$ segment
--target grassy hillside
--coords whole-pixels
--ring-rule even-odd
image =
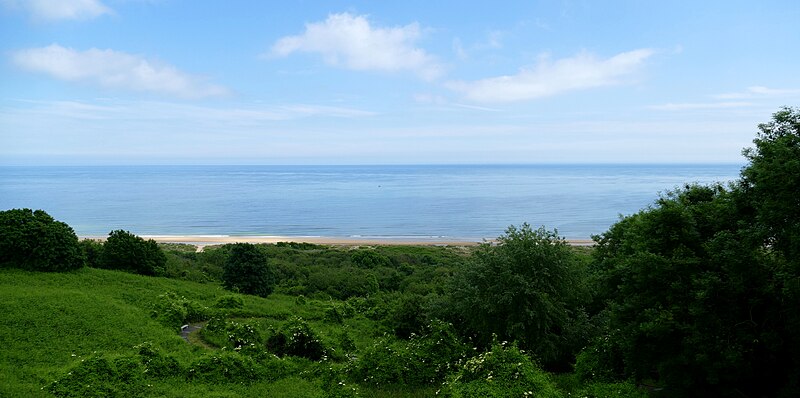
[[[236,294],[224,289],[217,277],[226,254],[225,247],[203,253],[169,250],[168,277],[154,277],[86,267],[75,271],[59,273],[0,269],[0,345],[0,396],[56,396],[275,397],[430,397],[440,390],[444,396],[485,396],[491,390],[504,397],[539,388],[543,396],[559,397],[588,390],[570,374],[554,376],[542,371],[529,355],[522,355],[516,346],[475,347],[473,340],[459,335],[452,324],[434,319],[429,312],[444,305],[442,292],[453,273],[469,254],[457,248],[399,248],[337,249],[317,246],[261,245],[282,281],[268,298]],[[614,396],[639,397],[644,395],[630,384],[606,384],[598,387],[627,391]],[[178,331],[184,322],[203,326],[184,340]],[[576,251],[580,258],[586,258],[584,250]]]
[[[212,306],[218,297],[230,294],[217,285],[193,283],[162,278],[138,276],[121,272],[87,268],[69,273],[42,273],[0,269],[0,304],[4,319],[0,323],[0,396],[47,396],[47,386],[83,361],[94,357],[130,355],[135,352],[134,346],[147,342],[172,355],[180,362],[187,363],[213,349],[187,344],[173,328],[152,318],[150,314],[160,295],[169,290],[206,306]],[[147,395],[186,396],[235,396],[246,395],[291,396],[315,396],[321,393],[315,382],[291,377],[275,382],[244,386],[238,383],[214,384],[165,379],[148,382],[153,388]],[[266,299],[243,296],[245,305],[239,315],[258,315],[261,319],[286,318],[288,314],[297,313],[318,317],[313,311],[296,308],[293,298],[282,296]]]

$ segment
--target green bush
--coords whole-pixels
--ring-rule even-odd
[[[462,398],[474,397],[479,398],[486,397],[507,398],[531,397],[542,398],[559,398],[561,395],[546,373],[537,367],[534,362],[514,345],[508,346],[504,344],[494,343],[490,350],[467,360],[454,375],[452,375],[439,392],[445,397]]]
[[[146,240],[127,231],[117,230],[110,232],[103,248],[99,263],[100,268],[119,270],[145,275],[161,275],[165,272],[166,256],[153,239]]]
[[[229,352],[221,351],[206,355],[198,359],[191,363],[187,371],[189,379],[199,381],[213,383],[237,382],[246,383],[251,383],[258,380],[267,378],[268,375],[265,369],[252,359],[234,352]]]
[[[275,276],[272,270],[268,267],[266,255],[255,245],[247,243],[237,243],[229,245],[229,253],[224,265],[222,278],[225,288],[247,294],[257,295],[262,297],[266,297],[273,291],[276,280]]]
[[[391,260],[386,256],[374,250],[366,249],[355,249],[351,255],[351,262],[355,265],[361,268],[372,269],[380,267],[388,267],[392,265]]]
[[[71,227],[64,223],[55,220],[43,210],[13,209],[0,212],[0,266],[19,268],[34,271],[67,271],[84,267],[84,257],[77,237]]]
[[[220,317],[212,317],[201,331],[203,338],[209,342],[220,347],[233,349],[237,351],[243,350],[247,353],[259,353],[258,347],[261,347],[262,339],[261,335],[255,327],[249,323],[223,319]]]
[[[619,382],[615,383],[592,383],[578,391],[576,395],[583,398],[647,398],[648,396],[647,392],[637,388],[632,382]]]
[[[278,331],[273,331],[272,335],[268,338],[266,344],[269,351],[282,357],[287,355],[307,358],[313,360],[319,360],[328,354],[329,350],[318,337],[316,333],[306,322],[299,318],[294,318]]]
[[[351,368],[351,375],[357,381],[380,388],[391,386],[421,386],[434,384],[443,381],[445,376],[453,370],[456,362],[465,358],[468,351],[468,347],[460,341],[452,325],[439,321],[435,321],[429,325],[427,333],[421,336],[413,335],[408,341],[385,338],[377,341],[361,355]]]
[[[158,320],[168,326],[178,329],[186,323],[199,321],[207,318],[209,312],[208,308],[200,305],[193,301],[181,296],[174,292],[167,292],[158,296],[151,312],[151,317]]]
[[[379,285],[376,276],[368,270],[352,267],[332,268],[326,267],[317,268],[308,275],[308,279],[306,292],[310,294],[316,292],[322,292],[335,299],[345,300],[351,297],[360,296],[365,296],[379,292]]]
[[[184,374],[184,370],[180,363],[173,357],[165,354],[155,348],[152,343],[146,342],[134,347],[137,351],[141,363],[144,367],[143,372],[149,377],[158,378],[179,376]]]
[[[86,264],[87,266],[95,268],[100,268],[100,259],[102,255],[103,247],[103,243],[96,240],[90,239],[84,239],[79,242],[80,247],[85,258]]]
[[[383,320],[384,325],[394,332],[396,336],[406,339],[415,333],[420,335],[428,322],[428,317],[425,310],[426,300],[423,296],[416,294],[406,294],[400,296],[389,304],[388,312],[386,316]]]
[[[230,295],[226,295],[218,298],[214,305],[215,308],[228,309],[240,309],[244,307],[244,301],[241,296]]]
[[[621,344],[621,337],[618,329],[613,331],[604,333],[594,338],[595,339],[577,355],[576,362],[574,368],[576,376],[583,382],[607,382],[620,381],[626,379],[625,372],[623,354]]]
[[[143,378],[144,370],[140,362],[130,357],[122,357],[111,360],[104,357],[93,357],[81,361],[67,373],[49,385],[47,391],[58,397],[101,397],[124,396],[144,396],[146,387]]]

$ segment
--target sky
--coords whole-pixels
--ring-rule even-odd
[[[508,164],[587,163],[745,163],[740,150],[751,145],[758,127],[782,106],[800,106],[800,2],[793,0],[757,1],[443,1],[406,1],[0,0],[0,165],[287,164]]]

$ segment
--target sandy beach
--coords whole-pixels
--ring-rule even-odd
[[[496,241],[492,239],[473,240],[463,239],[456,239],[382,238],[339,237],[289,236],[239,236],[217,235],[141,235],[142,238],[155,240],[160,243],[181,243],[195,245],[201,250],[206,246],[234,243],[271,243],[286,242],[307,243],[336,246],[367,246],[390,245],[433,246],[474,246],[484,243],[490,243]],[[567,243],[574,246],[590,246],[595,243],[589,239],[568,239]],[[103,240],[104,236],[86,236],[81,238]]]

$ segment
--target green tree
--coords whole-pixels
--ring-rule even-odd
[[[65,223],[55,220],[43,210],[19,209],[0,211],[0,265],[37,271],[67,271],[76,269],[84,266],[84,257],[77,237],[72,228]]]
[[[273,272],[268,266],[266,255],[255,245],[247,243],[237,243],[229,245],[230,250],[223,269],[223,284],[227,289],[236,290],[242,293],[256,295],[263,297],[268,296],[273,290],[276,280]]]
[[[127,231],[120,230],[110,232],[99,258],[99,264],[101,268],[126,271],[144,275],[160,275],[164,273],[167,259],[164,253],[153,239],[146,240]]]
[[[458,318],[458,322],[483,345],[490,343],[494,334],[504,340],[514,340],[523,348],[531,351],[547,365],[570,358],[571,353],[567,353],[569,328],[579,311],[575,306],[582,293],[576,258],[569,246],[556,233],[541,228],[534,230],[526,223],[519,228],[510,226],[495,246],[483,245],[475,252],[473,258],[454,277],[451,287],[450,302]]]
[[[742,185],[755,211],[756,221],[763,229],[764,238],[769,245],[783,254],[789,259],[795,260],[800,259],[800,109],[784,108],[774,114],[772,122],[760,124],[758,136],[754,141],[755,147],[743,150],[750,163],[742,172]]]
[[[765,246],[761,234],[765,227],[755,222],[748,191],[739,185],[728,187],[691,185],[664,195],[651,207],[621,220],[598,238],[592,270],[600,277],[597,300],[607,305],[601,318],[608,320],[605,333],[611,340],[600,338],[580,355],[584,364],[594,363],[605,369],[619,369],[620,359],[626,372],[620,378],[656,379],[674,396],[775,396],[792,388],[791,382],[798,375],[796,324],[791,322],[800,302],[786,290],[797,278],[781,271],[783,262],[770,246]]]
[[[787,378],[794,380],[793,393],[800,397],[800,336],[797,332],[800,328],[800,109],[785,107],[774,114],[770,122],[759,125],[759,132],[754,142],[755,146],[743,151],[750,163],[742,172],[742,185],[748,204],[752,207],[753,227],[772,257],[774,297],[778,305],[779,315],[775,320],[775,325],[784,327],[774,337],[783,344],[772,362],[783,370],[777,375],[785,375],[786,370],[794,370]]]

